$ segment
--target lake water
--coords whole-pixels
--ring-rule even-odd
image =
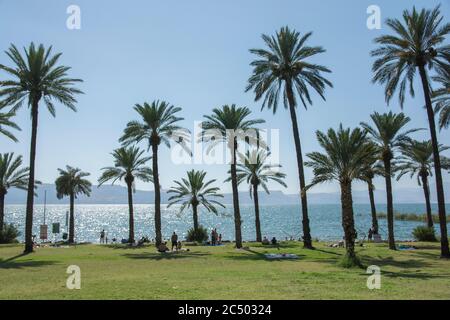
[[[75,205],[75,234],[77,242],[98,242],[99,232],[104,228],[110,240],[114,237],[118,239],[127,238],[128,230],[128,205]],[[297,239],[301,234],[301,211],[299,205],[285,205],[279,206],[263,205],[260,209],[263,236],[271,237],[275,236],[279,239],[292,236]],[[341,216],[340,205],[336,204],[309,205],[309,211],[312,237],[321,240],[334,240],[341,239],[343,235],[341,223]],[[177,207],[172,207],[168,209],[163,204],[162,209],[162,219],[163,237],[168,239],[174,230],[184,238],[188,229],[192,227],[192,217],[190,211],[186,211],[179,216]],[[231,206],[227,206],[217,216],[200,209],[199,217],[200,223],[209,229],[215,227],[223,236],[223,240],[234,239],[233,211]],[[153,205],[135,205],[135,226],[136,240],[142,236],[154,237],[154,216]],[[255,240],[254,213],[254,208],[250,205],[241,206],[242,226],[242,232],[244,240]],[[356,229],[360,235],[367,232],[371,225],[370,206],[365,204],[354,204]],[[25,205],[7,205],[5,209],[5,222],[14,224],[23,232],[19,240],[23,241],[23,234],[25,218]],[[61,223],[62,231],[66,231],[65,222],[65,214],[68,209],[68,205],[47,205],[46,214],[46,223],[50,225],[55,222]],[[412,221],[395,221],[395,235],[398,240],[407,240],[412,238],[411,232],[414,227],[424,223]],[[409,213],[425,213],[425,204],[398,204],[394,207],[396,212]],[[39,226],[43,221],[43,205],[35,205],[33,234],[39,235]],[[380,232],[385,239],[387,232],[386,219],[379,219]],[[386,205],[378,205],[378,212],[386,212]],[[433,204],[433,212],[437,211],[437,206]],[[60,234],[57,239],[62,239]],[[54,238],[49,234],[50,239]]]

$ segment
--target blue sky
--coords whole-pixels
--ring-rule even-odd
[[[280,129],[280,160],[287,177],[288,189],[284,192],[293,193],[298,191],[297,172],[289,114],[282,108],[274,115],[268,110],[260,111],[260,102],[254,102],[252,93],[243,92],[252,69],[249,64],[253,58],[247,49],[262,47],[261,33],[272,34],[282,26],[287,25],[303,33],[313,31],[309,45],[322,45],[328,51],[313,60],[327,66],[334,72],[329,76],[335,87],[326,91],[326,102],[314,95],[314,105],[307,110],[298,109],[302,146],[305,153],[318,150],[314,131],[337,127],[341,122],[346,126],[356,126],[362,120],[366,121],[373,111],[401,111],[395,98],[387,108],[384,99],[382,87],[371,83],[371,65],[373,61],[369,54],[375,37],[389,31],[383,23],[381,30],[370,30],[366,27],[367,7],[372,4],[380,6],[382,19],[400,16],[403,9],[414,6],[430,8],[440,3],[447,20],[450,4],[448,0],[404,1],[300,1],[238,0],[218,1],[203,0],[175,1],[50,1],[0,0],[0,63],[11,65],[4,52],[11,42],[22,48],[32,41],[54,46],[55,52],[63,52],[60,63],[73,67],[69,75],[85,80],[79,87],[86,93],[79,98],[77,114],[59,105],[55,119],[43,107],[40,112],[37,155],[37,179],[46,182],[53,182],[57,175],[57,169],[69,163],[91,173],[94,183],[100,174],[100,168],[111,164],[110,152],[119,145],[117,140],[128,121],[136,119],[133,104],[161,99],[183,108],[184,126],[192,130],[194,121],[200,120],[215,107],[233,103],[251,108],[254,117],[266,119],[267,123],[264,127]],[[192,168],[208,170],[210,178],[217,178],[224,191],[230,191],[230,186],[221,182],[226,176],[228,166],[172,165],[167,148],[161,151],[160,175],[163,188],[168,188],[173,180],[183,176],[186,170]],[[18,114],[16,120],[23,130],[17,134],[19,144],[0,139],[0,152],[13,151],[28,160],[31,123],[28,110],[24,107]],[[410,126],[428,128],[422,95],[418,86],[416,99],[408,98],[404,110],[412,119]],[[76,3],[81,9],[81,30],[66,29],[66,7]],[[325,192],[337,190],[335,183],[314,188],[312,192]],[[405,178],[394,187],[416,187],[416,181]],[[450,144],[449,131],[442,131],[439,136],[441,143]],[[419,139],[429,139],[428,130],[414,136]],[[152,185],[137,183],[139,189],[152,189]],[[383,189],[383,181],[377,179],[377,188]],[[307,169],[307,179],[311,179],[311,171]],[[444,179],[449,182],[450,176],[445,173]],[[354,188],[366,188],[361,183]],[[281,189],[276,184],[271,189]]]

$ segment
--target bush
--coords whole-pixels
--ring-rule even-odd
[[[200,227],[196,230],[193,228],[189,229],[186,238],[186,240],[192,242],[200,242],[207,241],[208,239],[208,233],[207,229],[202,226],[198,226]]]
[[[351,257],[346,253],[338,262],[338,266],[345,268],[361,268],[363,267],[362,263],[358,257],[357,256]]]
[[[418,226],[413,230],[412,234],[416,241],[424,241],[433,242],[437,241],[434,228],[426,226]]]
[[[16,227],[15,228],[13,224],[4,224],[4,226],[2,230],[0,230],[0,244],[16,243],[19,242],[15,239],[20,235],[20,233]]]

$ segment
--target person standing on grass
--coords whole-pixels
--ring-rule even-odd
[[[174,231],[171,238],[172,246],[171,250],[173,251],[175,247],[176,250],[177,248],[178,240],[178,236],[175,231]]]
[[[105,233],[104,228],[100,233],[100,244],[104,243],[105,237]]]
[[[211,234],[211,245],[213,245],[213,247],[216,243],[216,235],[214,229],[212,229]]]

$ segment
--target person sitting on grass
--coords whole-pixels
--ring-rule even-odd
[[[166,242],[161,243],[158,247],[158,251],[162,253],[168,252],[169,250],[166,244]]]
[[[269,245],[270,243],[270,242],[266,236],[265,235],[262,241],[262,244],[265,245]]]
[[[278,244],[277,241],[276,237],[273,237],[271,241],[272,245],[277,245]]]

